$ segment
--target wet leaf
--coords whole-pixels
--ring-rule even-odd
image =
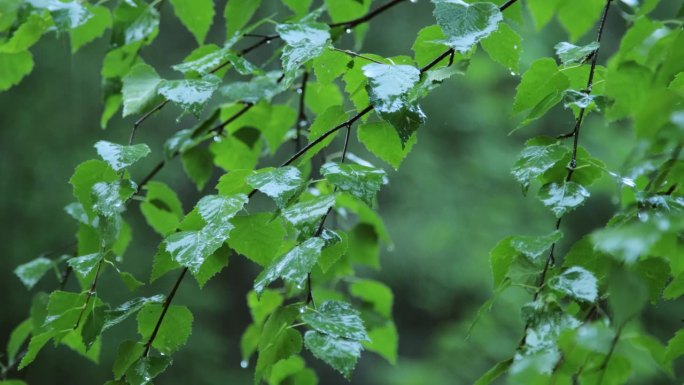
[[[558,56],[563,64],[582,63],[594,52],[599,48],[599,43],[595,41],[583,46],[579,46],[566,42],[560,42],[554,47]]]
[[[551,288],[568,295],[578,300],[594,303],[598,298],[598,282],[595,276],[587,270],[581,267],[574,266],[567,269],[561,274],[550,279],[548,283]]]
[[[171,101],[177,104],[183,109],[190,112],[195,116],[199,116],[205,105],[218,87],[219,83],[219,78],[209,75],[201,79],[171,80],[165,80],[160,83],[159,88],[159,93]]]
[[[336,186],[342,191],[347,192],[363,200],[368,204],[371,205],[376,194],[380,189],[386,174],[383,170],[371,167],[354,164],[330,163],[326,163],[321,168],[321,174],[331,183]]]
[[[539,191],[539,197],[543,204],[551,210],[557,218],[559,218],[583,204],[589,198],[590,194],[582,185],[571,181],[567,181],[560,183],[552,183],[544,185]]]
[[[260,274],[256,279],[254,285],[255,291],[259,296],[269,284],[279,278],[282,278],[285,282],[299,286],[303,285],[307,275],[315,265],[324,245],[324,241],[320,238],[314,237],[296,246],[281,257],[277,259]]]
[[[458,52],[464,53],[468,51],[481,40],[497,30],[499,23],[503,20],[503,16],[496,5],[492,3],[475,3],[469,4],[462,1],[451,1],[439,0],[435,1],[435,8],[433,13],[446,38],[440,42],[445,44],[451,47]]]
[[[349,380],[363,348],[359,341],[349,340],[339,338],[313,331],[307,331],[304,337],[305,345],[313,354],[317,358],[322,360],[345,376]]]
[[[290,166],[277,168],[268,168],[259,170],[254,174],[250,175],[246,178],[246,182],[251,186],[273,199],[279,208],[283,209],[300,190],[304,182],[300,171],[296,167]]]
[[[112,167],[115,171],[119,171],[130,166],[146,156],[151,152],[148,146],[144,144],[128,145],[121,145],[106,141],[98,141],[95,145],[98,155]]]
[[[334,337],[360,341],[365,340],[369,341],[366,331],[358,311],[352,307],[349,303],[338,301],[326,301],[317,308],[313,308],[307,307],[301,317],[302,321],[312,328],[320,332]]]

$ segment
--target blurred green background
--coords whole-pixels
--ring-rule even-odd
[[[509,171],[526,139],[538,134],[557,135],[571,130],[574,120],[571,112],[558,107],[532,126],[508,136],[518,121],[509,115],[519,77],[478,52],[472,60],[466,75],[448,82],[421,103],[429,121],[418,133],[418,143],[397,173],[388,168],[390,182],[379,195],[380,210],[394,242],[391,248],[382,252],[382,270],[361,272],[387,283],[395,292],[394,315],[400,336],[399,361],[395,367],[369,352],[363,355],[351,383],[383,385],[470,384],[493,364],[511,355],[521,335],[520,305],[531,298],[523,290],[513,289],[504,294],[474,328],[469,339],[465,336],[477,310],[492,294],[487,252],[505,235],[548,234],[556,221],[533,196],[524,196]],[[36,68],[20,85],[0,95],[0,241],[3,267],[0,271],[0,345],[4,347],[11,329],[27,316],[31,296],[11,272],[15,266],[72,241],[77,226],[62,210],[73,199],[67,182],[77,164],[96,155],[93,145],[99,139],[126,142],[133,119],[115,118],[106,131],[100,130],[100,63],[108,45],[107,35],[71,56],[67,36],[49,35],[33,49]],[[245,296],[257,272],[250,262],[234,257],[226,270],[210,281],[201,292],[193,281],[184,282],[174,303],[189,305],[196,319],[188,346],[174,356],[174,365],[155,382],[159,384],[250,384],[253,371],[240,369],[239,337],[249,322]],[[111,365],[119,341],[135,338],[135,322],[131,320],[105,335],[99,366],[64,347],[44,349],[34,364],[19,374],[32,384],[100,384],[111,378]],[[434,23],[431,2],[402,3],[372,21],[362,51],[388,56],[412,55],[411,46],[419,29]],[[586,121],[581,142],[594,155],[604,160],[609,170],[618,172],[634,141],[629,124],[608,124],[594,114]],[[175,77],[169,66],[181,61],[196,45],[166,4],[163,8],[159,38],[141,54],[164,77]],[[607,221],[615,207],[616,185],[607,177],[591,188],[592,198],[563,222],[564,239],[559,250]],[[519,4],[506,13],[517,18],[511,25],[524,37],[522,71],[538,57],[551,56],[555,43],[568,39],[555,21],[538,32]],[[143,124],[137,141],[149,144],[154,153],[132,171],[134,180],[140,180],[161,157],[161,143],[176,130],[193,124],[191,117],[175,122],[179,111],[170,107]],[[126,256],[125,267],[142,279],[146,279],[159,237],[147,227],[135,203],[125,215],[134,228],[134,240]],[[664,341],[678,328],[682,314],[674,305],[650,310],[642,325]],[[177,159],[158,176],[177,190],[187,211],[201,195],[185,176]],[[609,20],[600,62],[615,49],[627,25],[615,9]],[[131,295],[115,277],[104,275],[97,293],[112,303],[121,303]],[[348,383],[340,376],[308,355],[323,385]],[[176,277],[174,273],[142,289],[143,294],[167,293]],[[273,1],[265,1],[260,13],[281,18],[285,11]],[[251,62],[262,63],[271,57],[272,47],[266,46],[249,55]],[[207,41],[220,44],[224,33],[219,15]],[[352,140],[351,152],[380,166],[359,144]],[[643,373],[642,383],[669,383],[657,374]],[[666,0],[656,13],[666,16],[676,2]],[[47,278],[37,289],[51,290],[57,280]],[[225,2],[219,1],[216,10],[221,13]]]

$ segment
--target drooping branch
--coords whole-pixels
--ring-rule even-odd
[[[305,110],[305,104],[306,92],[307,84],[309,76],[309,72],[305,70],[302,76],[301,85],[298,90],[299,94],[300,94],[299,99],[298,112],[297,119],[295,125],[295,146],[297,152],[301,149],[301,131],[304,126],[308,125],[308,119]]]
[[[577,166],[577,155],[579,143],[580,131],[585,113],[586,108],[581,108],[575,122],[574,129],[567,137],[573,137],[573,149],[570,163],[567,167],[568,171],[565,180],[567,183],[572,179],[573,173]],[[537,288],[533,296],[533,301],[537,300],[543,289],[546,281],[546,277],[550,268],[555,261],[554,250],[555,252],[556,241],[551,245],[550,250],[538,279]],[[598,55],[599,48],[597,48],[593,55],[585,93],[590,95],[593,85],[593,81]],[[600,42],[603,32],[607,16],[612,0],[606,0],[605,5],[597,33],[597,42]],[[517,349],[521,349],[525,344],[525,336],[530,326],[529,320],[525,325],[522,337]],[[563,216],[556,220],[554,228],[556,231],[560,228]]]
[[[188,271],[187,267],[182,269],[181,273],[174,284],[169,294],[166,298],[162,306],[162,310],[153,330],[148,340],[145,344],[145,348],[143,352],[143,357],[148,357],[152,345],[158,333],[164,318],[177,291],[183,279]]]
[[[365,23],[369,21],[376,16],[384,12],[405,0],[391,0],[366,14],[362,16],[352,20],[342,22],[332,23],[328,25],[332,28],[340,27],[347,28],[353,28],[361,24]]]

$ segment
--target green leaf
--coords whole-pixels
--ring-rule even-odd
[[[583,63],[598,49],[600,45],[598,42],[594,41],[586,45],[579,46],[566,42],[561,42],[554,46],[556,54],[564,65],[576,63]]]
[[[347,192],[363,200],[371,206],[375,195],[380,189],[386,174],[383,170],[356,164],[326,163],[321,168],[321,174],[331,183],[336,186],[342,191]]]
[[[98,141],[94,146],[101,158],[109,164],[115,171],[119,171],[130,166],[146,156],[151,152],[148,146],[144,144],[128,145],[121,145],[106,141]]]
[[[415,55],[415,61],[418,66],[424,66],[431,62],[445,52],[449,48],[443,44],[445,36],[441,29],[438,25],[431,25],[420,30],[415,41],[412,46],[412,49]],[[446,65],[449,61],[445,61],[442,65]]]
[[[366,148],[369,151],[392,166],[395,170],[398,169],[404,159],[408,154],[417,140],[415,134],[410,137],[404,144],[397,131],[389,124],[385,122],[364,123],[358,128],[357,135],[358,139]]]
[[[296,76],[298,68],[309,61],[321,55],[330,43],[330,37],[329,28],[326,24],[315,22],[307,18],[298,23],[290,24],[277,24],[276,31],[286,44],[282,52],[281,58],[285,74],[284,85],[290,85]]]
[[[384,112],[394,112],[409,104],[409,93],[420,79],[420,71],[415,67],[408,65],[396,65],[373,63],[365,65],[362,69],[364,74],[368,79],[368,90],[371,102],[377,111]]]
[[[364,301],[372,304],[373,308],[377,313],[386,318],[391,318],[393,302],[393,294],[390,288],[381,282],[367,279],[362,279],[353,282],[349,288],[351,295]]]
[[[254,285],[255,292],[260,295],[268,285],[278,278],[282,278],[285,282],[299,286],[303,285],[308,273],[310,273],[316,263],[319,256],[324,245],[324,241],[321,238],[313,237],[296,246],[281,257],[276,260],[261,273],[256,279]]]
[[[280,360],[273,365],[268,383],[271,385],[277,385],[282,383],[282,381],[301,371],[305,368],[305,362],[299,355],[293,355],[285,359]]]
[[[213,0],[171,0],[175,14],[194,36],[199,45],[203,44],[205,38],[211,26],[215,14],[214,9],[214,4]]]
[[[49,301],[47,305],[47,314],[44,325],[50,330],[57,332],[64,332],[73,330],[84,306],[87,295],[86,293],[75,293],[60,291],[53,291],[49,297]],[[94,306],[95,303],[90,304]]]
[[[221,224],[210,224],[197,231],[183,231],[174,233],[168,236],[165,240],[165,250],[170,253],[174,261],[188,268],[195,275],[199,274],[201,268],[205,261],[228,239],[229,233],[233,226],[228,223]]]
[[[384,325],[370,330],[368,334],[370,340],[369,342],[363,341],[362,344],[368,350],[376,353],[383,357],[390,363],[394,365],[396,364],[398,352],[398,343],[399,335],[393,322],[389,322]]]
[[[118,379],[122,377],[133,363],[140,359],[145,349],[144,345],[141,343],[133,341],[124,341],[118,346],[117,353],[113,366],[114,379]]]
[[[227,171],[239,169],[253,169],[256,165],[261,152],[261,142],[256,142],[253,148],[234,135],[228,135],[223,137],[218,141],[211,142],[210,150],[214,157],[214,163],[218,166]],[[247,128],[247,130],[255,131],[255,130]]]
[[[672,361],[683,355],[684,355],[684,330],[680,329],[675,334],[672,338],[668,341],[666,349],[666,356],[668,361]]]
[[[591,29],[598,20],[605,5],[603,1],[585,0],[577,0],[569,2],[562,0],[558,6],[557,15],[561,25],[565,28],[569,35],[571,41],[575,41],[581,37]]]
[[[19,370],[24,368],[34,361],[37,355],[40,351],[52,338],[56,333],[52,331],[50,331],[37,334],[33,334],[29,343],[26,354],[22,358],[17,368]]]
[[[28,50],[15,53],[4,53],[0,52],[0,91],[6,90],[17,84],[27,75],[32,71],[34,64],[32,55]]]
[[[521,123],[523,125],[542,116],[556,104],[562,100],[562,92],[568,88],[570,84],[567,76],[560,71],[553,59],[549,58],[542,58],[532,63],[530,67],[523,75],[520,83],[516,90],[516,94],[512,112],[516,114],[527,110],[531,110],[526,120]]]
[[[555,243],[561,239],[563,235],[560,231],[557,230],[545,236],[519,236],[513,237],[510,241],[511,246],[520,253],[529,259],[533,263],[537,265],[542,264],[543,262],[540,257],[546,251]]]
[[[567,181],[562,183],[552,183],[542,186],[539,192],[539,198],[546,207],[550,208],[556,217],[559,218],[563,216],[568,212],[573,210],[584,203],[584,202],[590,195],[586,188],[579,184],[571,181]]]
[[[282,216],[289,222],[301,231],[302,234],[312,234],[317,228],[319,221],[335,203],[335,194],[328,194],[315,197],[309,200],[300,202],[290,206],[282,211]]]
[[[198,117],[206,104],[218,87],[220,81],[216,76],[208,75],[201,79],[169,80],[162,80],[159,84],[159,93],[171,101],[179,105],[184,110],[189,112]]]
[[[31,261],[21,265],[15,268],[14,273],[29,290],[31,289],[40,281],[47,271],[54,267],[53,261],[44,257],[39,257]]]
[[[517,181],[522,184],[525,189],[527,189],[532,180],[540,176],[559,162],[570,151],[565,147],[553,141],[541,138],[528,141],[525,147],[512,169],[512,174]]]
[[[288,166],[277,168],[268,168],[259,170],[254,174],[247,176],[246,181],[249,185],[265,194],[273,199],[278,207],[282,209],[288,204],[293,197],[295,197],[300,190],[304,182],[300,171],[296,167]]]
[[[342,106],[344,102],[343,96],[337,84],[333,83],[329,83],[311,82],[307,82],[305,98],[305,106],[317,115],[322,113],[334,106]],[[307,122],[303,120],[298,124],[302,125]]]
[[[201,191],[212,176],[213,170],[213,157],[209,150],[203,147],[194,147],[182,153],[181,158],[185,172],[195,184],[198,190]]]
[[[228,0],[224,12],[224,17],[226,21],[227,38],[230,39],[234,34],[240,30],[247,24],[261,4],[261,0]]]
[[[503,20],[503,16],[496,5],[492,3],[475,3],[469,4],[460,1],[456,2],[440,1],[435,3],[435,8],[433,13],[446,38],[441,42],[451,47],[458,52],[464,53],[468,51],[481,40],[497,30],[499,23]]]
[[[148,304],[161,304],[165,298],[163,295],[157,295],[150,297],[141,297],[130,300],[106,312],[106,319],[102,327],[102,332],[103,332],[117,325],[125,320]]]
[[[272,71],[260,76],[257,76],[248,81],[241,82],[237,81],[221,87],[220,91],[221,95],[225,97],[225,102],[236,102],[251,103],[255,104],[261,101],[269,102],[277,95],[286,90],[278,80],[282,74],[277,71]]]
[[[207,223],[222,226],[227,225],[232,228],[229,221],[240,211],[241,211],[248,200],[248,197],[244,194],[236,194],[231,196],[213,195],[208,195],[201,198],[197,205],[198,210],[200,215]]]
[[[105,162],[98,160],[89,160],[78,165],[69,181],[73,188],[73,194],[83,206],[83,208],[90,218],[94,218],[93,207],[93,202],[92,189],[95,184],[101,182],[113,182],[119,179],[118,174]]]
[[[236,227],[232,230],[228,243],[235,251],[262,266],[269,265],[280,249],[282,243],[286,233],[281,220],[273,220],[273,215],[269,213],[260,213],[251,215],[234,217],[230,222]]]
[[[100,253],[91,254],[73,258],[67,259],[67,264],[72,268],[82,282],[90,282],[94,277],[95,272],[98,265],[104,260],[104,256]]]
[[[148,191],[145,196],[145,201],[141,203],[140,209],[148,224],[158,233],[163,236],[167,235],[177,228],[183,215],[183,211],[181,203],[175,192],[164,183],[155,181],[150,181],[143,188]]]
[[[597,249],[602,251],[612,256],[618,260],[630,264],[635,262],[641,257],[645,257],[653,245],[660,239],[661,233],[656,224],[649,222],[646,223],[638,222],[616,227],[603,228],[591,234],[591,239]]]
[[[193,316],[189,309],[184,306],[170,305],[166,313],[163,321],[153,342],[152,346],[163,354],[167,355],[176,351],[186,344],[192,330]],[[162,311],[163,305],[147,303],[139,312],[137,316],[138,326],[138,332],[143,340],[148,340],[152,333]]]
[[[325,241],[325,245],[318,260],[318,263],[324,273],[328,271],[346,252],[348,247],[348,238],[346,233],[332,231],[324,228],[320,235],[321,238]]]
[[[534,21],[535,26],[537,31],[540,31],[552,18],[556,12],[558,5],[562,0],[527,0],[526,4],[529,10]]]
[[[10,335],[9,340],[7,344],[7,361],[10,365],[15,362],[16,357],[24,343],[29,337],[32,333],[33,329],[33,324],[31,318],[25,320],[15,327],[12,331]]]
[[[499,362],[491,368],[476,381],[473,385],[488,385],[490,384],[499,377],[507,372],[513,362],[513,359],[508,359],[503,361]]]
[[[126,179],[113,182],[99,182],[94,185],[92,189],[93,210],[98,214],[108,218],[112,217],[125,211],[125,202],[137,192],[137,186],[131,181]]]
[[[612,316],[612,320],[615,325],[621,326],[638,316],[648,301],[648,294],[647,289],[641,278],[633,272],[620,268],[616,268],[611,272],[607,290],[609,294],[608,303]]]
[[[144,385],[151,384],[151,380],[153,379],[163,372],[167,367],[171,365],[172,361],[171,357],[160,356],[162,357],[149,357],[145,356],[140,358],[130,366],[126,372],[126,380],[129,385]]]
[[[77,52],[81,47],[103,35],[106,30],[112,27],[112,16],[110,10],[103,6],[97,5],[93,6],[86,4],[87,9],[92,13],[92,17],[88,19],[85,23],[69,31],[71,43],[71,49],[72,53]]]
[[[122,91],[123,101],[123,117],[135,114],[140,114],[145,112],[152,108],[160,100],[157,96],[162,80],[154,69],[154,68],[144,63],[138,63],[131,69],[123,79]]]
[[[549,287],[555,290],[565,294],[578,300],[593,303],[598,299],[598,282],[596,277],[589,271],[581,267],[574,266],[567,269],[561,274],[550,279],[548,283]]]
[[[517,255],[517,252],[511,244],[512,237],[507,237],[497,243],[493,249],[489,252],[490,262],[490,266],[492,273],[494,290],[502,286]]]
[[[0,45],[0,52],[5,53],[19,53],[27,50],[37,43],[42,35],[50,25],[47,18],[42,15],[36,14],[31,14],[19,27],[14,30],[10,38]]]
[[[240,193],[247,194],[253,189],[245,183],[246,176],[250,175],[254,172],[251,170],[233,170],[221,176],[217,182],[216,189],[221,195],[231,195]]]
[[[362,346],[360,342],[352,340],[348,340],[331,336],[313,331],[307,331],[304,338],[305,346],[312,352],[315,357],[322,360],[338,371],[349,380],[354,369],[357,361],[361,354]]]
[[[156,36],[158,32],[159,22],[160,16],[155,5],[144,3],[138,0],[133,0],[122,3],[120,3],[114,11],[114,26],[112,35],[113,41],[127,45],[138,42],[142,44],[146,44],[152,41]]]
[[[210,44],[198,48],[185,58],[183,63],[172,66],[173,69],[182,73],[187,77],[201,77],[214,72],[219,78],[223,78],[224,69],[218,69],[221,67],[225,67],[228,63],[232,64],[236,71],[243,75],[254,74],[262,71],[256,67],[241,56],[230,50],[227,46],[223,48],[218,48],[217,46]]]
[[[319,56],[314,59],[312,64],[317,80],[322,83],[330,83],[343,74],[347,70],[347,66],[351,59],[344,53],[330,49],[325,49]]]
[[[202,265],[198,273],[194,275],[200,289],[203,288],[206,283],[217,274],[221,272],[228,264],[231,251],[224,243],[220,248],[209,256]]]
[[[519,63],[522,50],[522,40],[519,34],[505,23],[501,23],[496,31],[492,32],[489,36],[481,41],[482,48],[487,52],[491,59],[506,67],[510,72],[515,73],[519,72]]]
[[[313,123],[309,129],[308,141],[312,142],[320,137],[331,128],[343,123],[348,120],[348,113],[340,106],[332,106],[316,117]],[[324,139],[318,144],[309,149],[305,154],[300,157],[300,165],[312,158],[323,149],[327,147],[335,138],[339,130]]]
[[[255,385],[259,385],[261,378],[268,379],[273,365],[277,362],[301,351],[302,342],[302,338],[299,332],[295,329],[289,327],[295,319],[299,313],[298,307],[292,306],[280,307],[273,312],[264,325],[262,329],[258,344],[259,355],[255,370]]]
[[[365,328],[357,310],[352,307],[349,303],[338,301],[326,301],[320,307],[316,308],[307,307],[301,316],[302,321],[312,328],[322,333],[338,338],[342,338],[352,340],[364,340],[369,341]]]
[[[74,0],[66,2],[63,2],[59,0],[27,0],[28,3],[35,8],[49,11],[55,24],[59,30],[64,31],[73,29],[85,23],[92,15],[84,5],[79,2]]]
[[[283,296],[279,293],[277,291],[266,289],[259,297],[256,292],[250,291],[247,297],[247,303],[253,320],[255,325],[261,326],[269,315],[273,313],[277,308],[281,306],[284,301]]]

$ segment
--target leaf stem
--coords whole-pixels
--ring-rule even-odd
[[[332,50],[346,54],[352,57],[356,57],[360,58],[379,64],[385,64],[381,62],[366,56],[362,54],[357,53],[350,50],[341,49],[335,48],[337,47],[332,47]]]
[[[168,296],[166,298],[162,306],[162,311],[148,340],[145,344],[145,348],[142,357],[148,357],[153,343],[158,333],[165,316],[176,293],[183,279],[188,271],[186,266],[181,272]]]

